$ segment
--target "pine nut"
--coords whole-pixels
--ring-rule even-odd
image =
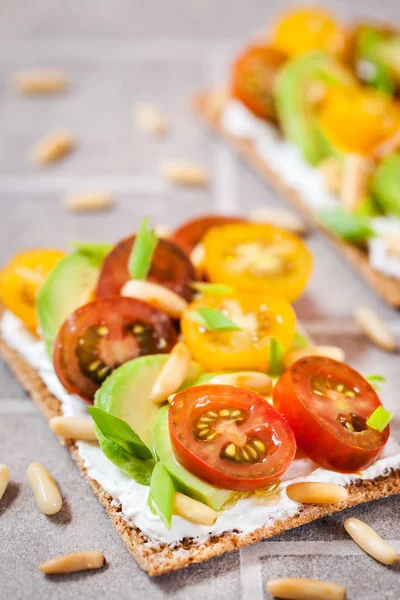
[[[168,127],[159,110],[155,105],[147,103],[136,104],[134,108],[134,117],[137,124],[143,131],[155,136],[162,136],[166,134],[168,130]]]
[[[92,192],[82,192],[74,193],[66,197],[64,203],[67,209],[73,212],[86,212],[105,211],[111,209],[113,204],[113,200],[110,194],[103,192]]]
[[[68,80],[64,73],[55,70],[45,69],[34,69],[15,74],[12,79],[12,85],[19,93],[27,95],[59,93],[65,91],[68,86]]]
[[[400,259],[400,236],[395,236],[391,235],[393,236],[388,236],[385,238],[386,246],[386,252],[387,256],[392,257],[399,259]]]
[[[136,280],[131,280],[125,283],[121,291],[121,295],[140,299],[165,312],[171,317],[178,320],[187,307],[187,302],[179,295],[163,286],[148,281]]]
[[[368,554],[381,563],[388,565],[394,564],[399,558],[398,552],[384,540],[381,537],[377,532],[364,522],[356,518],[349,518],[344,521],[344,526],[347,532],[358,545]]]
[[[154,231],[157,237],[157,238],[161,238],[166,239],[171,238],[172,234],[172,230],[171,229],[168,225],[164,224],[159,224],[154,227]]]
[[[91,551],[84,551],[80,552],[75,552],[59,556],[42,563],[39,566],[39,570],[47,574],[63,574],[86,570],[93,569],[98,569],[103,567],[105,563],[105,557],[101,552]]]
[[[266,586],[269,593],[278,598],[290,600],[345,600],[346,596],[346,588],[339,584],[325,581],[300,578],[278,578],[269,581]]]
[[[173,160],[162,163],[160,170],[162,177],[171,182],[174,183],[185,186],[206,186],[208,183],[208,175],[206,170],[201,166],[197,164],[188,162],[181,160]]]
[[[255,371],[242,371],[234,373],[216,376],[210,379],[208,383],[213,384],[231,385],[232,386],[250,389],[262,395],[269,395],[272,390],[272,382],[270,378],[267,374]]]
[[[339,193],[341,187],[342,179],[342,168],[339,160],[334,157],[330,157],[321,162],[318,167],[323,176],[327,190],[332,193],[335,194]]]
[[[388,351],[394,351],[397,347],[396,341],[388,329],[385,323],[374,310],[367,306],[360,306],[355,309],[354,317],[361,330],[370,341],[382,349]]]
[[[304,235],[307,231],[306,225],[303,219],[299,216],[292,212],[271,206],[264,206],[253,209],[250,213],[250,219],[257,222],[266,223],[281,228],[298,235]]]
[[[191,358],[189,349],[184,342],[178,342],[171,351],[167,360],[156,379],[150,394],[150,399],[155,403],[162,403],[172,394],[176,392],[184,382],[189,369]]]
[[[7,465],[5,464],[0,464],[0,500],[1,500],[6,490],[9,480],[9,469]]]
[[[56,161],[72,151],[75,142],[74,141],[70,133],[66,130],[57,130],[36,143],[31,152],[31,157],[32,161],[40,165],[48,164]]]
[[[192,263],[195,268],[196,274],[197,279],[199,280],[203,279],[204,271],[205,251],[204,244],[198,243],[192,251],[190,255],[190,259]]]
[[[394,135],[383,142],[375,149],[374,154],[374,158],[379,160],[390,154],[399,150],[400,148],[400,130],[397,130]]]
[[[47,515],[52,515],[58,513],[62,507],[62,498],[59,489],[57,485],[46,468],[39,463],[32,463],[28,466],[27,475],[38,506],[43,513]]]
[[[345,154],[343,174],[340,191],[340,200],[342,205],[347,211],[352,212],[356,209],[362,200],[366,197],[374,164],[371,158],[355,154]]]
[[[291,350],[288,351],[284,357],[284,365],[286,369],[290,368],[296,361],[302,358],[310,356],[321,356],[331,358],[340,362],[343,362],[345,358],[345,354],[342,348],[334,346],[308,346],[310,347]]]
[[[218,88],[220,89],[215,89],[210,92],[207,97],[207,111],[212,119],[218,119],[229,100],[230,96],[227,88]]]
[[[218,513],[206,505],[179,492],[176,492],[174,496],[173,513],[183,517],[191,522],[202,525],[210,526],[214,524],[218,517]]]
[[[97,440],[95,433],[94,424],[93,420],[89,418],[79,418],[58,416],[51,419],[49,424],[52,431],[57,435],[65,439],[85,441],[93,441]]]
[[[288,485],[286,489],[287,496],[293,501],[305,504],[331,504],[344,501],[349,496],[346,488],[337,484],[317,482],[300,482]]]

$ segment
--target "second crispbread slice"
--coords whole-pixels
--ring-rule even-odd
[[[245,534],[239,533],[240,523],[236,524],[239,529],[210,537],[200,541],[193,538],[186,538],[180,542],[169,544],[151,541],[139,528],[132,525],[123,517],[120,506],[115,503],[110,495],[94,480],[89,477],[76,445],[69,440],[66,445],[82,475],[91,486],[95,494],[106,509],[118,533],[122,538],[127,548],[142,568],[152,576],[159,575],[187,566],[191,563],[201,562],[218,555],[273,536],[285,531],[358,504],[400,493],[400,470],[372,480],[359,481],[347,487],[349,495],[346,501],[340,504],[320,506],[300,506],[299,511],[295,516],[266,525]],[[35,402],[47,420],[62,413],[59,400],[51,394],[35,370],[25,362],[21,355],[0,339],[0,355]]]
[[[357,246],[345,242],[321,224],[314,215],[309,206],[305,203],[297,192],[287,184],[282,179],[257,152],[252,142],[239,138],[227,133],[220,124],[220,110],[215,109],[215,93],[211,90],[197,94],[193,99],[193,106],[195,111],[209,127],[224,138],[239,155],[245,161],[259,173],[263,179],[274,186],[279,193],[309,219],[313,221],[314,225],[328,236],[341,253],[370,286],[387,302],[396,308],[400,307],[400,282],[397,278],[386,275],[372,268],[366,252]]]

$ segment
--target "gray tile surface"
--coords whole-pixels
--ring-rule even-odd
[[[276,12],[275,3],[258,0],[206,0],[202,2],[119,0],[112,1],[0,0],[0,265],[18,249],[42,245],[66,246],[71,239],[117,240],[135,229],[143,215],[173,226],[188,216],[214,210],[245,213],[255,205],[280,202],[274,193],[238,162],[236,158],[202,130],[190,113],[187,100],[191,92],[221,78],[236,46]],[[0,461],[10,464],[12,482],[0,506],[0,547],[1,597],[19,599],[164,598],[239,598],[260,600],[267,578],[276,575],[307,575],[345,582],[352,600],[396,599],[400,597],[400,568],[385,568],[359,552],[343,533],[342,522],[347,513],[366,519],[388,539],[400,540],[400,498],[383,500],[289,532],[272,540],[151,581],[131,559],[102,509],[65,451],[60,447],[37,411],[6,368],[0,364]],[[351,320],[352,308],[362,301],[375,306],[400,335],[399,315],[383,304],[318,234],[312,234],[308,240],[315,257],[315,270],[306,294],[297,304],[297,311],[319,343],[343,345],[350,362],[365,373],[380,373],[388,377],[383,393],[385,403],[399,414],[399,356],[383,354],[360,337]],[[69,73],[73,84],[68,94],[59,98],[35,99],[20,98],[9,91],[8,80],[13,71],[35,65],[58,67]],[[58,553],[85,548],[104,550],[109,566],[101,572],[52,579],[44,577],[35,569],[38,562]],[[37,512],[26,481],[25,468],[32,459],[45,462],[58,481],[67,502],[60,516],[47,518]],[[49,169],[35,169],[26,158],[30,147],[38,137],[59,126],[67,126],[78,136],[77,152]],[[181,157],[197,160],[210,168],[213,182],[207,191],[173,189],[158,178],[159,163],[164,159]],[[90,217],[66,213],[61,202],[68,192],[93,188],[105,189],[114,195],[117,207],[112,212]],[[131,113],[134,102],[141,100],[157,101],[171,125],[171,136],[160,141],[150,139],[133,127]],[[396,0],[332,1],[326,2],[344,17],[367,16],[399,18]],[[400,418],[394,422],[395,435],[400,439]]]

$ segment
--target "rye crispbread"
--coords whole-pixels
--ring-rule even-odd
[[[388,276],[372,268],[369,262],[367,252],[361,248],[345,242],[321,224],[314,215],[312,211],[296,191],[285,183],[279,176],[256,151],[252,142],[238,138],[227,133],[220,124],[219,111],[215,111],[214,96],[212,91],[206,92],[195,95],[193,105],[195,111],[212,130],[223,137],[246,163],[247,163],[291,203],[308,219],[329,238],[340,252],[363,278],[388,303],[396,308],[400,308],[400,281],[394,277]]]
[[[199,542],[192,538],[185,539],[178,543],[169,545],[152,541],[136,527],[129,524],[123,517],[120,506],[116,506],[111,497],[97,482],[89,477],[82,460],[79,455],[77,446],[71,441],[60,440],[61,444],[65,444],[81,473],[107,511],[118,533],[122,538],[127,548],[140,565],[151,576],[156,576],[187,566],[192,563],[200,562],[218,555],[267,538],[355,505],[400,493],[400,469],[372,480],[359,481],[347,487],[349,495],[346,501],[339,504],[321,506],[313,505],[303,505],[295,516],[264,526],[246,534],[240,534],[238,522],[238,530],[211,537],[205,541]],[[51,394],[37,373],[19,354],[0,339],[0,355],[23,387],[30,395],[48,421],[61,413],[59,400]]]

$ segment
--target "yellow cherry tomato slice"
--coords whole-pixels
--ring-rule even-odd
[[[191,303],[183,315],[181,321],[181,325],[183,336],[191,351],[194,358],[208,370],[214,371],[244,369],[266,371],[268,366],[270,338],[274,338],[283,345],[286,350],[290,347],[295,333],[295,314],[289,302],[284,297],[255,293],[236,293],[228,296],[205,296]],[[203,307],[208,307],[221,311],[242,329],[232,331],[209,331],[190,318],[190,312]]]
[[[356,153],[367,156],[372,155],[377,147],[386,140],[392,137],[400,128],[400,105],[384,94],[371,90],[352,87],[338,90],[332,89],[328,94],[320,107],[319,116],[319,122],[323,131],[331,143],[341,151]]]
[[[312,267],[312,256],[302,241],[297,237],[285,231],[266,224],[231,224],[213,228],[207,232],[203,240],[205,255],[204,265],[207,278],[213,282],[223,283],[242,291],[247,291],[279,294],[292,301],[298,298],[302,292],[309,278]]]
[[[17,254],[4,268],[0,273],[0,300],[2,304],[24,322],[24,324],[35,334],[38,324],[35,305],[38,291],[50,272],[61,258],[66,254],[58,250],[50,249],[34,249]]]
[[[314,50],[321,50],[337,56],[342,55],[346,48],[346,32],[330,13],[322,9],[316,8],[304,8],[306,9],[293,10],[285,13],[275,26],[273,31],[272,38],[273,45],[282,52],[290,56],[296,56]]]

